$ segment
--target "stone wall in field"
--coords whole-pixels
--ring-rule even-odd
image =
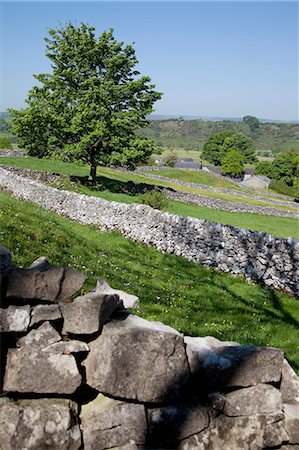
[[[45,208],[84,224],[94,224],[103,230],[117,230],[131,239],[156,247],[159,251],[183,257],[196,263],[201,263],[207,267],[241,276],[262,283],[267,286],[299,296],[299,241],[292,238],[284,239],[279,239],[263,232],[252,232],[247,230],[206,221],[172,214],[155,210],[148,206],[135,204],[125,204],[114,202],[109,202],[102,199],[79,194],[74,192],[59,190],[30,179],[16,175],[4,169],[0,169],[0,185],[19,198],[28,200]]]
[[[1,447],[5,450],[35,450],[39,449],[64,450],[105,450],[172,449],[185,450],[234,449],[299,448],[299,379],[279,348],[251,346],[242,346],[235,342],[222,342],[212,337],[188,337],[161,323],[148,321],[129,313],[125,306],[134,306],[139,299],[124,292],[115,290],[100,279],[95,290],[82,296],[73,298],[84,282],[84,274],[68,267],[52,267],[44,256],[39,258],[27,269],[17,267],[12,263],[8,249],[0,247],[1,288],[0,327],[1,346],[0,397]]]

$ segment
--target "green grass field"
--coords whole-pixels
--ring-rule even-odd
[[[157,170],[148,172],[155,175],[159,175],[182,181],[193,183],[201,184],[202,185],[220,188],[228,188],[238,190],[242,190],[238,186],[226,180],[220,179],[222,178],[217,178],[209,173],[205,173],[200,171],[192,171],[176,169],[170,169],[168,170]]]
[[[82,225],[67,220],[53,213],[48,212],[28,202],[15,199],[5,192],[0,191],[0,227],[1,243],[10,249],[14,262],[24,267],[29,266],[33,260],[42,255],[47,255],[52,265],[67,264],[84,272],[87,276],[84,292],[95,286],[97,277],[101,277],[114,287],[138,295],[142,306],[136,313],[147,319],[161,321],[188,335],[199,336],[211,335],[223,340],[233,340],[245,344],[263,345],[282,347],[289,361],[299,374],[299,350],[298,335],[299,315],[298,300],[252,283],[247,283],[239,278],[209,270],[178,257],[162,254],[155,250],[133,242],[116,233],[100,232],[94,227]]]
[[[169,201],[166,209],[171,212],[185,216],[189,216],[225,224],[237,226],[254,231],[265,231],[272,234],[277,237],[294,237],[299,239],[299,233],[298,220],[284,217],[264,216],[257,214],[228,212],[180,202]],[[110,201],[116,201],[124,203],[139,203],[139,196],[128,192],[127,185],[127,181],[134,181],[135,184],[142,183],[165,185],[179,189],[185,187],[169,183],[162,183],[133,174],[125,172],[116,171],[111,169],[102,168],[98,170],[98,180],[100,186],[94,187],[81,184],[78,179],[75,187],[71,186],[67,179],[65,186],[60,186],[67,189],[74,188],[79,192],[89,195],[100,197]],[[56,161],[31,158],[0,158],[0,164],[4,164],[58,173],[64,175],[71,175],[77,177],[86,177],[88,174],[88,167],[79,165],[72,163],[66,163],[58,160]],[[229,196],[224,196],[218,197],[224,199]],[[209,191],[203,191],[204,194]],[[238,201],[242,201],[241,197]]]

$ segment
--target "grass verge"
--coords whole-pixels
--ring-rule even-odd
[[[197,336],[211,335],[222,340],[233,340],[244,344],[265,345],[283,348],[288,359],[299,374],[299,348],[298,337],[299,315],[298,300],[252,283],[247,283],[240,278],[217,272],[187,261],[182,258],[160,253],[156,250],[131,241],[114,232],[101,232],[90,226],[78,224],[46,211],[28,202],[18,200],[0,189],[0,229],[1,243],[10,249],[14,262],[24,267],[29,266],[33,260],[42,255],[47,255],[53,265],[67,264],[84,272],[88,276],[84,289],[88,290],[95,285],[97,277],[101,277],[114,287],[138,295],[141,301],[141,308],[135,312],[148,320],[161,321],[188,335]]]

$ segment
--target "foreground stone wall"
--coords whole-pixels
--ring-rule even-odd
[[[0,447],[4,450],[75,450],[79,449],[92,450],[116,449],[123,450],[152,449],[208,450],[213,449],[247,450],[270,448],[299,448],[299,379],[284,357],[281,348],[242,346],[234,342],[222,342],[212,337],[185,337],[172,328],[161,323],[150,322],[130,313],[124,308],[138,304],[138,298],[120,291],[116,291],[100,279],[94,292],[71,299],[85,280],[84,274],[67,267],[52,268],[46,258],[39,258],[26,270],[12,264],[8,250],[1,246],[0,255],[2,296],[0,312],[1,348]]]
[[[128,204],[113,202],[68,191],[59,190],[30,179],[16,175],[4,169],[0,169],[0,185],[19,198],[31,201],[49,210],[63,215],[84,224],[96,224],[103,230],[117,230],[129,238],[155,247],[160,251],[181,256],[196,263],[200,263],[218,270],[244,276],[248,279],[256,280],[270,287],[288,292],[299,297],[299,241],[292,238],[284,239],[279,239],[263,232],[253,232],[235,227],[212,223],[206,221],[172,214],[155,210],[146,205]]]

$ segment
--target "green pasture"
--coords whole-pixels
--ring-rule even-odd
[[[67,264],[84,272],[88,276],[82,293],[93,288],[98,277],[104,278],[113,287],[127,291],[140,297],[141,307],[135,313],[150,320],[161,321],[188,335],[197,336],[211,335],[222,340],[231,340],[246,344],[282,347],[288,359],[299,374],[299,346],[298,337],[299,315],[298,300],[252,283],[247,283],[241,278],[219,273],[175,256],[163,254],[152,248],[133,242],[114,232],[100,232],[95,227],[75,223],[25,201],[17,200],[4,191],[0,191],[0,229],[1,243],[9,248],[14,262],[23,267],[28,267],[32,261],[42,255],[47,255],[52,265]]]

